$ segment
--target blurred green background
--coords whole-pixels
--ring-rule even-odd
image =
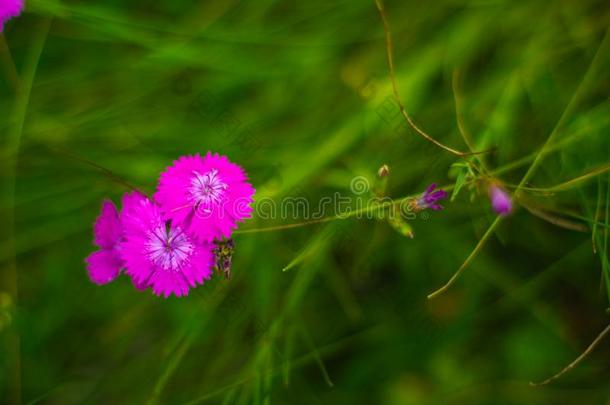
[[[515,1],[503,0],[387,1],[385,7],[392,34],[398,89],[407,110],[419,125],[441,142],[466,152],[465,136],[477,150],[491,149],[490,154],[462,159],[426,141],[407,126],[392,95],[383,24],[373,0],[314,1],[126,1],[28,0],[26,13],[8,24],[0,44],[1,237],[0,254],[0,403],[31,403],[420,404],[432,403],[610,403],[610,339],[603,341],[587,359],[553,384],[533,389],[527,383],[547,379],[578,356],[608,324],[609,269],[607,250],[610,144],[610,9],[606,1]],[[351,180],[362,175],[376,191],[382,187],[376,173],[382,163],[390,166],[386,194],[396,199],[419,193],[432,182],[451,187],[462,169],[455,162],[483,168],[441,212],[427,212],[411,222],[416,237],[404,237],[384,220],[332,217],[326,222],[291,228],[281,226],[306,222],[312,218],[253,218],[240,226],[230,282],[219,277],[180,299],[164,299],[134,290],[127,276],[101,288],[88,280],[83,260],[92,250],[92,225],[104,197],[118,202],[128,183],[153,193],[159,173],[180,154],[219,152],[246,168],[260,200],[304,197],[312,204],[337,192],[352,197]],[[493,178],[513,192],[538,156],[512,215],[492,228],[489,238],[455,285],[432,301],[425,296],[445,283],[464,262],[494,221],[485,186]]]

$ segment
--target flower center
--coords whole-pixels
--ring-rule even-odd
[[[217,169],[213,169],[204,174],[194,172],[191,179],[191,184],[189,191],[191,202],[197,207],[201,206],[205,211],[210,212],[210,206],[221,203],[223,199],[225,190],[227,189],[227,186],[218,175]]]
[[[189,238],[179,227],[175,227],[169,228],[160,226],[149,234],[146,246],[146,252],[149,259],[153,264],[166,270],[179,271],[183,264],[189,260],[194,247]]]

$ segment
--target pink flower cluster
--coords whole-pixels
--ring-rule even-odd
[[[7,21],[11,19],[20,15],[23,10],[24,6],[23,0],[0,0],[0,33],[3,31],[4,25]]]
[[[141,290],[151,288],[154,294],[167,297],[172,294],[179,296],[187,295],[188,291],[211,277],[215,259],[215,243],[230,237],[238,222],[251,216],[253,197],[255,191],[242,168],[225,157],[209,153],[203,157],[198,155],[181,157],[161,175],[157,190],[152,199],[138,192],[126,193],[122,199],[122,209],[120,214],[112,201],[103,201],[101,213],[94,225],[94,242],[100,249],[86,258],[87,268],[91,281],[97,284],[105,284],[115,279],[123,271],[130,276],[135,287]]]

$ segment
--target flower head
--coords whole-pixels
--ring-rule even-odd
[[[115,279],[119,274],[123,264],[120,254],[120,242],[122,235],[122,230],[118,212],[114,204],[109,200],[104,200],[102,204],[101,212],[94,224],[94,243],[101,249],[92,253],[85,259],[89,276],[92,281],[99,285],[105,284]]]
[[[0,32],[2,32],[4,27],[4,23],[11,19],[20,15],[24,7],[24,3],[23,0],[0,0]]]
[[[492,206],[494,210],[498,215],[505,216],[511,213],[513,208],[512,201],[510,195],[502,188],[496,184],[491,184],[489,188],[489,194]]]
[[[162,216],[158,206],[148,198],[136,192],[124,195],[121,216],[124,233],[124,240],[121,244],[121,254],[125,264],[127,274],[131,276],[135,286],[150,286],[155,294],[167,297],[172,294],[179,296],[187,295],[190,288],[202,283],[212,275],[211,269],[213,258],[211,246],[206,243],[198,242],[181,227],[165,220]]]
[[[169,220],[181,227],[201,241],[210,242],[215,239],[229,238],[233,229],[237,228],[237,222],[249,217],[252,210],[251,204],[253,200],[254,189],[248,181],[246,174],[240,166],[231,162],[224,156],[208,153],[204,158],[198,155],[181,157],[161,175],[157,191],[154,197],[160,207],[164,219]]]
[[[415,202],[416,210],[433,209],[431,210],[440,210],[443,208],[438,202],[443,199],[447,197],[447,191],[440,189],[436,191],[436,184],[432,183],[426,190]]]

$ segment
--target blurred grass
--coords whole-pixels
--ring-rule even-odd
[[[186,299],[162,299],[135,291],[126,278],[100,288],[88,282],[82,259],[92,250],[91,226],[104,196],[118,200],[129,184],[152,193],[159,172],[179,155],[210,150],[225,154],[246,168],[257,191],[257,200],[297,195],[313,203],[337,191],[350,196],[350,180],[361,175],[373,182],[381,164],[391,167],[386,194],[396,199],[420,192],[431,182],[452,185],[449,166],[461,160],[427,142],[405,125],[393,96],[387,66],[383,26],[373,0],[324,2],[230,1],[95,2],[30,0],[25,15],[7,24],[0,85],[1,196],[0,277],[0,402],[87,403],[520,403],[609,402],[610,342],[602,343],[587,360],[554,384],[534,390],[527,382],[544,380],[575,358],[608,323],[608,263],[607,246],[609,178],[603,169],[610,161],[610,58],[606,41],[610,12],[603,1],[443,1],[432,3],[385,1],[393,39],[396,77],[403,103],[415,122],[444,144],[467,151],[461,132],[467,134],[476,150],[495,148],[493,153],[469,160],[514,189],[535,165],[519,195],[520,201],[547,214],[546,221],[522,208],[498,225],[469,267],[446,294],[427,302],[426,295],[441,285],[459,268],[494,221],[482,182],[475,186],[475,200],[464,190],[442,211],[412,222],[415,239],[405,238],[383,221],[352,218],[266,232],[256,230],[306,221],[252,218],[237,233],[232,281],[217,279],[196,290]],[[587,233],[565,229],[548,222],[549,215],[587,226]]]

